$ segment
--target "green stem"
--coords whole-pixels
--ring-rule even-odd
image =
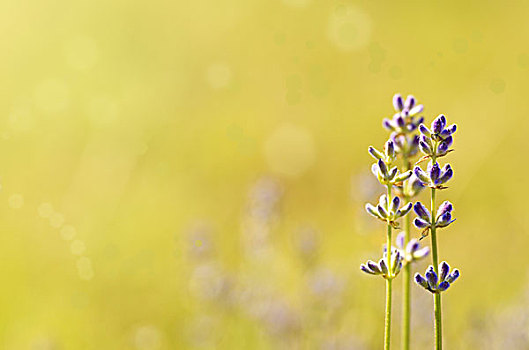
[[[386,280],[386,299],[385,320],[384,343],[384,350],[389,350],[390,348],[391,319],[392,307],[392,271],[393,271],[391,255],[392,251],[391,247],[392,235],[392,227],[388,219],[387,228],[387,240],[386,247],[387,257],[388,277]],[[387,184],[387,197],[388,203],[391,203],[391,184]]]
[[[402,321],[402,350],[409,350],[410,342],[410,334],[411,312],[411,264],[405,264],[403,272],[403,298]],[[411,216],[409,213],[404,217],[404,234],[405,238],[404,243],[404,249],[411,238],[410,236]],[[407,157],[404,157],[403,160],[406,171],[410,170],[411,166]],[[405,204],[410,203],[410,198],[405,195]]]
[[[410,289],[411,283],[411,264],[406,264],[404,268],[403,275],[404,280],[403,283],[403,302],[402,335],[402,350],[409,350],[410,338],[411,309],[411,293]],[[410,240],[410,225],[411,217],[408,213],[405,218],[405,224],[404,228],[405,238],[405,243],[404,248]]]
[[[389,279],[386,279],[386,301],[385,322],[384,345],[384,350],[389,350],[390,348],[390,343],[391,321],[392,298],[392,279],[387,278]]]
[[[435,273],[439,276],[438,267],[438,252],[436,232],[436,205],[435,200],[436,192],[435,188],[431,188],[431,212],[432,216],[431,237],[432,261]],[[441,297],[440,293],[434,293],[434,309],[435,321],[434,325],[435,341],[435,350],[442,350],[442,322],[441,315],[442,317],[441,302]]]

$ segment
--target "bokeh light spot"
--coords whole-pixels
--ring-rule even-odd
[[[86,112],[91,122],[98,126],[103,126],[111,124],[117,120],[119,115],[119,106],[117,102],[108,97],[102,96],[93,97],[89,102],[86,108]]]
[[[230,83],[232,78],[232,73],[231,68],[227,65],[223,63],[214,63],[209,66],[206,71],[206,79],[210,86],[214,89],[219,89],[227,87]]]
[[[44,112],[53,113],[61,112],[67,108],[69,104],[69,89],[65,82],[58,80],[47,80],[42,82],[36,87],[35,94],[35,104],[37,108]]]
[[[345,51],[351,51],[359,49],[366,45],[369,41],[371,34],[371,19],[364,11],[351,5],[340,4],[330,16],[328,26],[328,36],[331,42],[339,49]]]
[[[264,153],[269,166],[271,170],[279,174],[289,176],[298,176],[305,172],[315,161],[316,153],[314,141],[312,135],[306,130],[297,126],[289,124],[285,124],[277,128],[269,137],[264,145]]]
[[[57,212],[50,215],[49,218],[50,225],[55,228],[59,228],[63,225],[64,221],[64,217],[63,214]]]
[[[73,68],[78,70],[82,70],[90,68],[97,62],[99,56],[99,52],[98,47],[94,39],[89,37],[79,36],[71,39],[66,43],[65,48],[65,52],[66,60],[69,66]]]
[[[490,90],[496,94],[498,94],[503,93],[505,90],[506,84],[504,80],[502,79],[496,78],[498,79],[493,79],[490,84]]]
[[[41,203],[38,208],[38,215],[43,218],[48,218],[53,214],[54,210],[53,206],[51,203],[45,202],[46,203]]]
[[[139,350],[155,350],[160,348],[162,344],[162,335],[160,331],[157,327],[150,325],[138,327],[134,334],[133,340],[135,348]]]
[[[77,255],[81,255],[85,252],[86,248],[85,244],[83,241],[79,240],[76,240],[72,242],[70,247],[71,251],[72,254]]]
[[[76,229],[73,226],[69,225],[65,225],[61,228],[60,233],[61,237],[65,240],[71,240],[75,237],[76,233]]]
[[[14,194],[10,196],[8,200],[9,207],[14,208],[12,209],[17,209],[21,208],[24,204],[24,197],[20,194]]]
[[[462,38],[457,38],[459,39],[455,39],[453,43],[453,49],[455,53],[461,54],[466,53],[468,49],[468,42],[466,39]]]

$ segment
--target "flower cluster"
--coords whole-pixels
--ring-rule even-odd
[[[409,203],[400,208],[400,198],[396,196],[391,200],[391,203],[389,203],[388,198],[385,194],[380,196],[379,202],[376,207],[369,203],[366,204],[366,211],[374,217],[390,224],[393,227],[397,229],[398,225],[396,222],[397,219],[406,215],[411,209],[413,205]]]
[[[395,132],[398,134],[406,134],[414,131],[424,121],[424,117],[417,117],[415,116],[423,111],[423,105],[416,105],[416,99],[411,95],[409,95],[405,102],[400,94],[396,94],[393,99],[393,105],[397,113],[395,114],[391,120],[386,117],[383,121],[383,126],[390,131]]]
[[[426,272],[424,277],[418,273],[416,273],[415,278],[416,283],[432,293],[439,293],[444,291],[448,289],[453,282],[455,282],[460,275],[459,269],[453,269],[452,273],[450,273],[450,266],[444,261],[439,264],[439,275],[435,272],[434,267],[430,265]]]
[[[434,222],[430,213],[426,207],[420,202],[415,203],[414,207],[414,211],[418,216],[414,221],[414,225],[418,228],[425,229],[430,228],[434,223],[436,228],[442,228],[447,226],[452,223],[456,219],[452,219],[452,215],[453,205],[448,201],[444,201],[437,210],[437,214]]]
[[[444,115],[440,115],[431,123],[431,129],[429,129],[423,124],[419,125],[419,130],[422,134],[419,141],[419,147],[424,154],[432,158],[440,157],[445,155],[450,151],[449,147],[453,144],[453,138],[452,136],[455,132],[457,128],[455,124],[451,124],[448,128],[446,119]]]
[[[383,256],[377,263],[369,259],[365,264],[361,264],[360,269],[366,273],[373,275],[380,275],[386,279],[392,279],[396,277],[399,273],[402,268],[403,264],[403,256],[396,248],[392,247],[391,262],[391,274],[388,268],[388,261],[386,249],[385,250]]]
[[[378,161],[371,166],[372,172],[377,178],[380,183],[389,186],[401,183],[406,180],[412,175],[411,171],[400,173],[397,166],[392,166],[392,165],[396,158],[396,153],[394,143],[392,140],[386,142],[383,153],[371,146],[368,148],[368,152]]]
[[[436,162],[434,164],[431,160],[428,164],[426,172],[424,171],[418,166],[414,167],[414,172],[415,176],[419,179],[424,186],[440,189],[444,189],[446,187],[442,186],[451,179],[453,175],[453,171],[450,165],[451,164],[447,164],[441,169],[440,165]]]
[[[421,248],[419,243],[417,239],[412,239],[405,245],[405,236],[404,231],[397,236],[396,240],[396,244],[398,249],[400,253],[403,257],[405,263],[411,263],[415,261],[419,260],[427,256],[430,250],[429,247],[425,247]]]

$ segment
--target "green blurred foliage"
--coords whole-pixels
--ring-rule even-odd
[[[325,336],[354,337],[367,348],[379,348],[382,333],[383,281],[361,275],[357,265],[380,251],[385,228],[362,213],[364,201],[375,201],[379,188],[370,189],[368,145],[381,146],[387,136],[380,119],[392,115],[391,96],[396,92],[413,93],[424,106],[427,122],[442,112],[459,125],[454,152],[449,156],[456,176],[439,200],[449,199],[455,204],[456,223],[440,233],[440,257],[461,269],[463,276],[444,299],[446,344],[452,348],[466,348],[473,340],[465,336],[471,322],[512,303],[525,287],[527,233],[526,142],[529,53],[526,3],[491,1],[398,2],[289,0],[257,1],[67,1],[3,0],[0,4],[0,179],[1,278],[0,309],[0,347],[4,349],[45,349],[314,348]],[[247,293],[262,286],[303,315],[286,322],[291,336],[279,336],[287,343],[281,345],[246,301]],[[253,218],[251,187],[264,176],[279,188],[271,222]],[[341,292],[340,306],[317,306],[306,287],[307,278],[319,271],[331,271],[341,282],[323,276]],[[431,299],[414,287],[416,337],[429,344],[429,323]],[[317,263],[304,261],[295,242],[303,227],[316,228]],[[264,233],[264,259],[243,244],[248,227]],[[215,299],[196,296],[201,276],[217,287]],[[211,244],[208,257],[194,258],[192,250]],[[394,328],[398,345],[399,311],[397,301]],[[196,240],[193,232],[211,232]],[[332,317],[318,310],[333,310]]]

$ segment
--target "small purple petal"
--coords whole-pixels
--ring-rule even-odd
[[[399,94],[395,94],[393,98],[393,105],[396,111],[402,111],[404,107],[404,104],[402,96]]]
[[[375,275],[375,273],[368,268],[368,267],[363,264],[361,266],[360,264],[360,268],[363,272],[373,275]]]
[[[453,205],[448,201],[444,201],[439,207],[437,213],[437,217],[439,217],[443,215],[448,212],[451,212],[453,209]]]
[[[450,283],[446,281],[444,281],[440,283],[437,289],[438,291],[442,292],[446,290],[450,287]]]
[[[460,273],[458,269],[454,269],[450,275],[448,276],[446,280],[450,283],[452,283],[457,280],[460,275]]]
[[[431,215],[427,208],[420,202],[416,202],[414,206],[414,210],[417,215],[422,219],[427,222],[431,220]]]
[[[386,118],[385,118],[382,123],[383,127],[390,131],[393,131],[394,130],[394,126],[392,125],[390,120]]]
[[[421,181],[423,185],[428,185],[430,182],[430,180],[428,176],[420,167],[416,166],[413,171],[416,177]]]
[[[424,124],[420,124],[419,127],[419,131],[424,135],[427,137],[431,137],[431,133],[430,131]]]
[[[415,276],[415,281],[416,283],[424,288],[428,289],[428,283],[425,278],[418,273],[416,273]]]
[[[431,126],[432,132],[437,134],[441,132],[444,128],[446,124],[446,120],[444,116],[445,115],[440,115],[432,122]]]
[[[429,227],[430,227],[430,223],[420,218],[415,218],[413,223],[417,228],[422,229]]]
[[[443,261],[439,266],[439,272],[440,270],[439,279],[440,281],[444,281],[447,276],[450,269],[450,268],[447,262]]]
[[[404,247],[405,235],[402,231],[396,238],[396,244],[398,248],[402,249]]]
[[[438,178],[440,177],[441,171],[439,164],[436,161],[435,164],[432,165],[428,167],[429,169],[429,176],[431,180],[431,181],[435,183]]]
[[[416,100],[413,95],[408,95],[404,105],[407,110],[409,110],[413,108],[415,106]]]

